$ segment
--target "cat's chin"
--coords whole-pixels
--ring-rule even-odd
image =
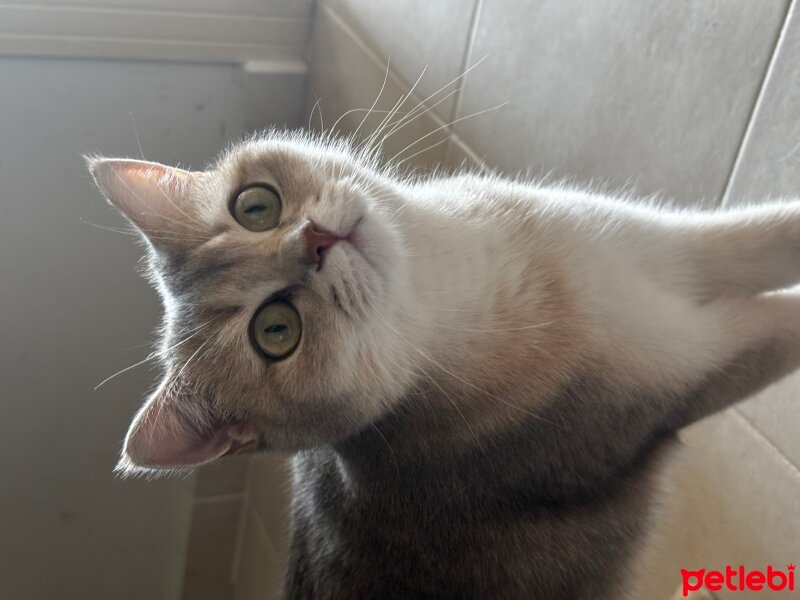
[[[346,407],[331,405],[323,416],[320,412],[302,417],[297,416],[279,424],[253,420],[254,426],[258,432],[259,445],[251,449],[244,448],[241,452],[296,452],[324,446],[334,446],[351,438],[367,428],[383,416],[384,411],[376,408],[375,414],[369,415],[348,411]]]
[[[335,296],[328,299],[347,316],[359,319],[372,312],[376,306],[381,306],[396,287],[397,273],[397,260],[400,253],[398,239],[394,232],[383,223],[380,216],[368,213],[358,221],[346,238],[329,249],[322,267],[311,279],[317,281],[311,285],[324,297],[329,297],[331,289],[337,290]]]

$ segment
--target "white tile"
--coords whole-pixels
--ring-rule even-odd
[[[800,496],[800,477],[732,410],[692,425],[680,435],[685,447],[667,469],[669,493],[661,498],[663,509],[659,523],[660,534],[649,567],[642,567],[638,574],[647,582],[643,589],[655,597],[668,598],[680,583],[680,568],[724,569],[725,564],[762,570],[768,564],[784,568],[800,556],[800,512],[797,507]],[[737,592],[735,598],[749,599],[763,596],[755,593]],[[732,597],[721,592],[721,598]]]
[[[280,456],[270,454],[261,456],[253,460],[251,473],[249,502],[253,509],[257,513],[276,552],[282,558],[288,554],[289,534],[289,505],[291,498],[291,480],[288,461]]]
[[[187,550],[187,556],[183,595],[184,600],[233,600],[232,564],[243,504],[241,498],[216,502],[208,502],[196,503],[193,511],[190,537]]]
[[[490,55],[486,62],[473,72],[465,84],[459,117],[508,102],[507,106],[460,123],[455,129],[467,144],[491,163],[513,173],[521,171],[605,182],[613,188],[632,184],[640,193],[663,193],[684,202],[719,199],[731,168],[784,15],[787,0],[750,0],[663,2],[659,0],[595,0],[545,0],[534,2],[495,0],[482,3],[472,56]]]
[[[796,8],[789,14],[782,38],[748,132],[724,202],[731,206],[746,202],[759,202],[782,196],[800,197],[800,98],[800,71],[797,66],[797,58],[800,54],[800,17]],[[800,389],[800,376],[796,375],[764,391],[756,398],[741,405],[740,410],[794,465],[800,465],[800,404],[797,400]]]
[[[800,72],[797,65],[797,58],[800,53],[800,15],[795,7],[788,17],[787,23],[771,69],[742,149],[740,159],[733,174],[726,199],[729,204],[737,204],[744,201],[761,201],[771,197],[786,196],[797,197],[800,193],[800,121],[798,109],[800,105]]]
[[[800,467],[800,397],[800,374],[796,373],[785,380],[767,389],[754,398],[742,404],[737,408],[752,425],[774,445],[795,468]]]
[[[368,134],[376,130],[386,114],[408,90],[391,72],[381,93],[386,73],[385,66],[376,59],[342,19],[329,10],[322,8],[318,12],[312,41],[309,92],[309,112],[318,98],[320,103],[309,119],[312,127],[320,128],[319,116],[321,111],[324,127],[329,128],[342,116],[336,129],[345,134],[353,133]],[[433,167],[442,162],[445,154],[445,143],[448,138],[446,130],[435,131],[441,127],[442,122],[423,110],[414,113],[416,118],[409,117],[407,125],[399,129],[385,141],[383,159],[407,160],[403,165],[410,167]],[[422,98],[411,96],[399,106],[398,111],[406,113],[415,109]],[[380,96],[368,118],[364,117],[380,92]]]
[[[243,539],[234,600],[278,600],[283,585],[284,573],[283,562],[275,551],[269,536],[263,527],[258,516],[254,510],[247,509]]]
[[[218,461],[198,469],[198,476],[195,496],[201,498],[244,493],[246,477],[250,459],[250,456],[237,456]]]
[[[424,75],[417,87],[421,97],[426,98],[462,74],[464,56],[468,43],[475,0],[440,0],[433,2],[426,0],[413,0],[401,2],[376,2],[372,0],[321,0],[320,5],[334,10],[366,43],[375,53],[384,66],[389,59],[392,68],[408,86],[413,85],[425,68]],[[444,120],[451,119],[455,94],[437,105],[434,110]],[[434,102],[457,88],[457,82],[443,93],[436,96]]]
[[[443,164],[449,170],[453,172],[467,171],[468,172],[483,172],[488,170],[482,157],[478,155],[462,141],[459,137],[454,135],[448,142]]]

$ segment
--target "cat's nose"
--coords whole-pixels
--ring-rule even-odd
[[[325,251],[336,243],[344,238],[334,233],[318,227],[314,222],[309,220],[306,224],[303,230],[303,235],[305,240],[306,252],[308,259],[320,265]]]

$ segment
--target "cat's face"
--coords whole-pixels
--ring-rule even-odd
[[[136,417],[126,439],[123,467],[169,468],[200,464],[230,453],[255,448],[295,449],[344,439],[381,415],[409,384],[407,352],[392,333],[398,308],[403,305],[405,263],[400,236],[391,219],[400,202],[389,183],[341,150],[286,137],[246,143],[232,150],[207,172],[190,172],[138,161],[96,159],[89,162],[92,173],[106,196],[143,234],[148,243],[151,278],[164,300],[165,318],[159,354],[165,371],[164,379]]]

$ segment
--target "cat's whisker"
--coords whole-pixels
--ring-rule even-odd
[[[175,236],[163,236],[152,234],[147,234],[146,238],[152,241],[166,241],[178,243],[192,242],[199,243],[205,242],[207,238],[195,237],[187,235],[179,237]],[[81,221],[90,226],[103,230],[141,239],[143,235],[139,230],[132,227],[129,230],[100,225],[81,219]]]
[[[158,214],[159,219],[165,222],[177,225],[184,228],[188,225],[192,227],[191,231],[198,234],[203,230],[207,229],[207,225],[198,219],[192,217],[188,217],[184,211],[180,210],[178,211],[187,217],[188,221],[181,220],[167,215],[162,212]],[[159,187],[160,193],[166,197],[171,205],[177,209],[177,206],[172,199],[168,197],[164,191]],[[202,237],[198,235],[197,238]]]
[[[221,341],[222,335],[222,330],[221,330],[214,335],[214,341],[203,353],[197,360],[204,360],[217,350]]]
[[[128,230],[111,227],[98,224],[87,221],[81,217],[80,221],[89,226],[102,230],[133,237],[140,237],[141,234],[135,230]]]
[[[407,204],[401,204],[395,211],[388,216],[388,220],[393,223],[396,222],[396,218],[398,221],[401,215],[407,208]]]
[[[423,373],[445,397],[457,412],[474,439],[476,444],[486,459],[491,464],[486,450],[477,433],[471,425],[462,411],[457,404],[447,392],[427,371],[423,370]]]
[[[351,114],[359,112],[366,112],[369,114],[374,114],[389,113],[393,112],[389,109],[360,108],[354,108],[348,110],[340,115],[330,128],[335,131],[335,130],[339,123],[341,121],[345,118]]]
[[[221,314],[206,321],[200,325],[182,333],[191,335],[189,335],[178,342],[169,347],[164,350],[164,354],[169,354],[177,348],[187,342],[216,321],[221,318]]]
[[[411,118],[416,118],[415,111],[428,105],[428,102],[450,86],[465,78],[470,72],[476,68],[488,58],[489,54],[487,54],[465,70],[459,75],[419,102],[416,108],[408,113],[406,119]],[[391,132],[386,137],[394,133],[407,124],[402,119],[395,123]],[[445,99],[459,90],[457,89],[445,96]],[[438,105],[443,100],[440,100],[432,106]]]
[[[371,114],[373,110],[379,101],[382,95],[389,77],[390,67],[390,57],[387,57],[387,62],[384,79],[382,83],[381,87],[377,95],[369,109],[364,116],[361,121],[356,128],[353,133],[353,137],[357,137],[358,133],[363,125]]]
[[[320,121],[321,119],[321,110],[320,106],[321,98],[318,98],[312,108],[309,114],[308,122],[307,126],[309,130],[312,128],[311,123],[312,120],[314,115],[315,110],[319,108],[320,112]],[[321,127],[321,131],[323,130]]]
[[[457,93],[459,89],[455,89],[444,96],[435,103],[429,106],[409,119],[407,117],[399,120],[391,128],[383,137],[381,141],[382,143],[387,139],[416,120],[434,109],[439,105]]]
[[[180,377],[192,361],[208,343],[213,341],[220,335],[221,330],[210,336],[203,342],[200,345],[192,354],[183,365],[174,377],[174,381],[176,382],[180,381]]]
[[[159,355],[155,352],[151,352],[146,358],[120,370],[111,375],[103,380],[92,389],[96,391],[106,383],[118,376],[135,368],[153,360]]]
[[[208,240],[204,238],[180,237],[168,237],[164,236],[146,235],[147,239],[152,241],[167,242],[172,242],[178,244],[184,243],[184,244],[188,242],[193,243],[200,244]]]
[[[450,136],[434,143],[395,163],[394,166],[398,167],[403,164],[422,154],[451,140]]]
[[[393,106],[389,109],[381,122],[377,125],[376,130],[364,139],[360,141],[355,141],[356,144],[354,152],[361,154],[363,156],[367,156],[371,157],[375,156],[377,149],[372,146],[372,142],[375,138],[375,131],[381,131],[387,122],[403,103],[406,97],[405,93],[398,98]]]
[[[365,141],[364,146],[366,151],[370,152],[374,149],[372,145],[378,138],[390,122],[392,117],[396,114],[406,101],[413,93],[419,83],[422,79],[428,67],[426,64],[414,83],[408,91],[400,97],[400,98],[373,132]],[[381,143],[377,143],[375,148],[379,148]]]
[[[420,109],[421,101],[416,106],[409,111],[399,119],[393,122],[390,120],[398,113],[395,109],[381,124],[380,128],[376,129],[371,137],[371,142],[377,150],[381,148],[387,136],[382,135],[387,128],[393,128],[399,122],[405,119],[412,118],[415,112]],[[412,96],[428,67],[426,64],[417,79],[409,90],[402,98],[402,102],[401,106]]]
[[[400,341],[409,348],[424,358],[440,370],[446,374],[467,386],[504,405],[526,415],[553,425],[559,427],[557,424],[545,418],[486,391],[442,366],[442,365],[403,336],[393,327],[389,323],[385,316],[378,310],[376,306],[364,298],[364,301],[378,318],[380,323],[385,327]]]
[[[451,126],[468,119],[473,118],[500,108],[510,103],[507,101],[493,107],[472,113],[452,120],[425,134],[406,146],[390,158],[387,162],[388,164],[392,164],[395,159],[401,155],[407,150],[431,136],[444,129],[449,129]]]
[[[128,112],[131,120],[134,135],[137,146],[141,160],[146,160],[144,154],[140,141],[138,133],[134,116],[132,112]]]
[[[318,111],[320,126],[320,132],[324,132],[325,130],[324,122],[323,117],[323,111],[321,103],[320,102]]]
[[[128,346],[120,349],[120,352],[126,352],[147,347],[151,347],[154,345],[152,341],[148,341],[150,342],[147,342],[131,346]]]
[[[376,432],[383,441],[388,449],[392,456],[398,479],[401,476],[399,462],[396,454],[394,450],[388,440],[383,433],[379,428],[376,422],[372,421],[371,420],[370,425]]]

